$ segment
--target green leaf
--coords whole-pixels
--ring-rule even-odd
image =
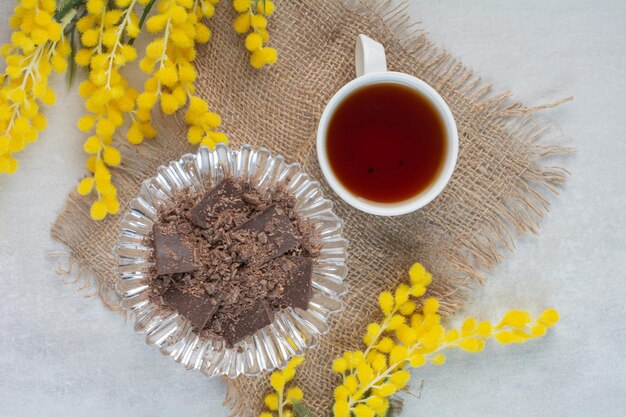
[[[150,0],[144,7],[143,12],[139,21],[138,25],[139,29],[141,29],[146,20],[148,15],[156,0]],[[131,38],[128,43],[129,45],[133,45],[135,38]]]
[[[299,402],[292,405],[292,409],[295,417],[316,417],[311,411]],[[331,412],[331,417],[332,417],[332,413]]]
[[[87,0],[65,0],[60,3],[54,15],[55,20],[59,22],[70,12],[86,4]]]
[[[71,50],[68,60],[69,67],[66,76],[66,81],[68,89],[71,88],[75,78],[76,70],[76,66],[77,66],[75,61],[76,51],[75,34],[75,30],[72,30],[69,39]]]
[[[386,415],[385,417],[392,417],[394,416],[393,407],[390,405],[387,410]]]

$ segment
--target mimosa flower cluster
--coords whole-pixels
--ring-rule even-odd
[[[304,357],[296,357],[291,359],[283,370],[277,371],[271,374],[270,379],[270,385],[274,391],[267,395],[264,400],[266,406],[269,411],[261,413],[260,417],[294,417],[294,413],[293,408],[299,404],[303,397],[303,393],[301,389],[297,387],[286,387],[295,377],[296,367],[303,362]]]
[[[140,62],[140,68],[151,76],[144,85],[144,91],[138,98],[137,104],[142,113],[147,117],[144,121],[149,121],[150,110],[158,101],[161,109],[166,115],[173,114],[190,102],[186,114],[186,120],[190,127],[188,131],[188,141],[193,144],[199,144],[213,148],[216,143],[228,141],[224,134],[215,130],[221,123],[220,117],[215,113],[208,111],[209,107],[207,102],[195,95],[194,81],[197,75],[193,65],[196,55],[195,43],[205,43],[210,40],[211,30],[203,23],[203,19],[213,17],[216,0],[162,0],[157,7],[158,13],[146,21],[149,32],[157,36],[146,48],[146,56]]]
[[[0,52],[6,63],[5,72],[0,74],[0,173],[14,173],[19,166],[15,155],[37,139],[39,133],[46,128],[46,119],[42,113],[42,105],[53,105],[57,97],[48,84],[51,71],[68,72],[72,80],[75,64],[86,69],[87,79],[79,83],[78,92],[85,100],[86,114],[78,120],[78,128],[87,134],[82,148],[89,156],[85,165],[91,174],[78,183],[77,192],[85,196],[92,196],[90,214],[93,219],[100,220],[119,211],[119,203],[113,175],[114,169],[122,163],[120,138],[135,146],[158,134],[152,125],[152,109],[157,106],[166,116],[183,110],[188,126],[187,138],[190,143],[212,147],[217,143],[228,141],[227,136],[218,130],[221,123],[219,115],[210,111],[208,102],[195,93],[196,71],[194,67],[198,45],[209,41],[211,33],[206,20],[214,15],[218,0],[58,0],[16,0],[17,4],[10,22],[13,31],[10,44],[3,46]],[[234,1],[235,8],[247,17],[240,18],[236,27],[250,33],[246,40],[246,48],[252,52],[251,63],[258,68],[276,61],[277,51],[266,46],[269,39],[266,29],[268,16],[274,11],[274,4],[269,0]],[[149,76],[141,93],[130,87],[123,73],[124,67],[138,59],[138,53],[133,44],[145,27],[152,37],[138,66]]]
[[[52,106],[56,100],[56,94],[47,84],[52,70],[61,73],[67,69],[67,59],[70,54],[70,46],[64,37],[62,24],[54,20],[56,0],[24,0],[18,3],[10,22],[13,31],[10,43],[3,46],[0,52],[6,63],[5,73],[0,75],[0,173],[14,173],[18,168],[18,160],[13,156],[38,139],[39,132],[45,129],[47,122],[41,110],[42,105]]]
[[[250,62],[253,67],[258,69],[268,65],[274,64],[277,60],[278,55],[276,49],[267,46],[270,38],[267,28],[267,16],[269,16],[274,12],[275,6],[271,0],[233,0],[233,7],[239,14],[234,23],[234,27],[237,32],[241,34],[247,34],[245,40],[245,46],[247,50],[251,52],[250,58]]]
[[[125,115],[134,120],[135,103],[138,93],[134,89],[128,88],[127,83],[119,71],[126,63],[134,61],[137,57],[137,52],[132,46],[123,44],[124,37],[138,36],[138,19],[133,8],[138,0],[116,0],[115,7],[108,7],[103,0],[88,0],[86,4],[86,15],[77,21],[76,26],[80,34],[82,48],[76,54],[75,60],[77,64],[89,70],[89,77],[79,85],[79,93],[85,100],[85,106],[89,113],[77,122],[80,130],[89,134],[83,146],[85,152],[90,155],[87,161],[87,168],[93,175],[82,180],[77,187],[78,194],[87,195],[94,192],[97,196],[91,207],[91,217],[96,220],[101,220],[108,214],[116,214],[119,209],[116,189],[112,182],[110,168],[118,166],[121,162],[121,153],[113,144],[114,133],[127,122]],[[147,136],[154,137],[155,132],[146,124],[142,126]]]
[[[103,0],[87,0],[86,5],[87,14],[77,22],[76,26],[81,35],[82,49],[76,54],[76,63],[89,68],[89,80],[83,82],[79,88],[81,95],[87,99],[86,106],[91,113],[79,120],[79,128],[85,132],[94,131],[85,143],[84,148],[87,153],[92,155],[88,160],[88,169],[94,174],[80,182],[77,191],[84,196],[95,191],[97,197],[91,208],[91,216],[96,220],[102,219],[108,214],[115,214],[119,209],[119,202],[111,179],[110,168],[120,165],[122,155],[112,144],[114,133],[125,124],[131,125],[124,136],[130,144],[137,145],[148,139],[154,138],[157,133],[151,124],[152,110],[157,103],[164,114],[171,115],[183,107],[191,100],[186,117],[190,125],[188,137],[191,144],[201,144],[213,148],[217,142],[226,142],[228,138],[222,133],[213,131],[221,122],[219,116],[208,111],[208,103],[194,95],[196,74],[193,64],[196,54],[195,43],[207,43],[211,32],[202,20],[213,15],[217,0],[162,0],[155,2],[148,0],[118,0],[107,6]],[[146,48],[146,54],[139,64],[140,68],[150,75],[141,94],[128,86],[120,71],[123,66],[137,59],[137,50],[129,43],[124,43],[124,39],[134,39],[139,35],[144,19],[147,30],[156,37]],[[155,5],[157,13],[146,20],[148,7]],[[135,9],[141,6],[146,7],[140,19]]]
[[[502,344],[521,343],[543,336],[560,319],[555,309],[546,309],[536,320],[526,311],[513,310],[508,312],[498,324],[477,320],[472,317],[467,318],[460,329],[446,329],[441,323],[438,300],[433,298],[424,299],[421,311],[417,309],[416,298],[423,296],[432,278],[421,264],[416,264],[409,270],[410,284],[399,284],[394,293],[383,291],[379,297],[379,304],[384,317],[381,322],[374,322],[369,325],[363,340],[365,345],[365,350],[347,352],[332,363],[333,370],[341,377],[341,383],[334,391],[333,417],[366,417],[385,416],[390,406],[390,397],[407,386],[411,378],[409,369],[418,368],[427,364],[442,365],[447,360],[443,351],[456,348],[471,352],[480,352],[484,347],[486,341],[492,339]]]

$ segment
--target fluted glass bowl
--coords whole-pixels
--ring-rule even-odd
[[[201,147],[196,154],[186,154],[179,160],[158,168],[157,175],[144,181],[138,196],[130,201],[130,208],[121,221],[121,230],[114,252],[118,259],[118,271],[116,289],[121,299],[121,305],[134,319],[136,332],[145,334],[147,344],[158,346],[163,354],[171,357],[189,369],[197,369],[209,376],[223,375],[233,379],[241,375],[251,376],[285,366],[289,359],[316,345],[318,339],[328,331],[328,320],[330,315],[342,309],[342,296],[348,291],[344,280],[347,274],[346,262],[348,242],[342,236],[342,220],[332,211],[332,202],[324,198],[320,185],[306,174],[298,163],[287,164],[282,156],[274,156],[266,149],[256,150],[247,144],[236,150],[220,144],[214,151]],[[146,240],[157,217],[158,204],[172,205],[174,193],[188,187],[193,191],[204,192],[216,185],[225,176],[241,177],[262,191],[282,186],[296,197],[295,211],[303,218],[313,223],[319,236],[320,254],[314,261],[312,282],[313,296],[306,311],[292,308],[277,311],[273,323],[229,348],[224,342],[199,337],[188,320],[175,311],[167,311],[150,301],[148,294],[148,271],[153,266],[152,251]]]

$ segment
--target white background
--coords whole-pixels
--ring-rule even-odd
[[[480,355],[452,354],[444,367],[426,368],[414,373],[415,387],[425,380],[421,397],[406,395],[406,416],[626,416],[626,167],[626,4],[621,0],[526,0],[522,1],[482,0],[412,1],[411,13],[431,34],[433,40],[448,47],[487,79],[533,106],[573,94],[575,101],[543,115],[560,123],[564,136],[562,143],[575,146],[579,151],[565,161],[573,175],[542,224],[541,235],[520,238],[516,251],[492,273],[486,286],[476,290],[464,313],[486,319],[495,319],[508,308],[527,308],[536,313],[549,305],[559,309],[563,320],[547,338],[517,347],[492,346]],[[189,372],[145,344],[121,318],[105,309],[98,300],[84,298],[55,275],[44,254],[57,248],[49,238],[49,227],[64,204],[65,196],[83,173],[82,135],[74,128],[83,104],[75,92],[67,92],[58,80],[59,103],[47,112],[49,127],[39,142],[20,155],[21,169],[15,176],[0,179],[0,416],[225,416],[228,412],[220,405],[226,391],[223,382]],[[14,1],[0,1],[0,41],[9,39],[8,21]]]

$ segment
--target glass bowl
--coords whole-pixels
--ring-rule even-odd
[[[298,163],[287,164],[282,156],[274,156],[266,149],[256,150],[248,144],[236,150],[221,144],[213,151],[201,146],[196,154],[186,154],[179,160],[157,168],[157,175],[144,181],[138,196],[132,199],[120,225],[121,231],[113,251],[118,260],[116,290],[121,299],[121,307],[134,319],[136,332],[145,334],[146,343],[157,346],[163,354],[169,356],[189,369],[197,369],[209,376],[223,375],[233,379],[241,375],[252,376],[285,366],[291,357],[301,355],[305,350],[315,346],[319,338],[329,330],[328,321],[330,315],[342,309],[342,297],[348,291],[344,280],[347,274],[347,240],[342,237],[343,221],[332,211],[332,202],[324,198],[319,182],[311,179]],[[145,242],[157,217],[157,205],[172,205],[174,193],[187,187],[194,191],[203,192],[217,184],[225,176],[241,177],[262,191],[282,186],[296,197],[295,211],[303,218],[314,224],[319,236],[320,254],[314,261],[312,282],[313,296],[306,311],[292,308],[277,311],[274,322],[229,348],[224,342],[199,337],[189,321],[175,311],[167,311],[150,301],[148,294],[148,278],[146,274],[153,264],[152,248]]]

